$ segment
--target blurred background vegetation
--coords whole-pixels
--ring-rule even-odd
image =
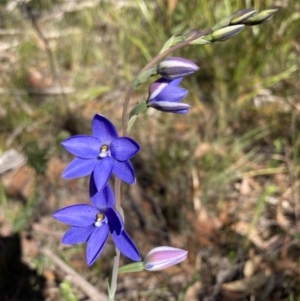
[[[300,300],[299,236],[300,106],[299,90],[300,36],[300,2],[296,0],[126,0],[87,0],[83,1],[47,0],[1,0],[0,5],[0,157],[0,235],[3,239],[0,266],[5,271],[9,270],[6,252],[15,241],[7,242],[5,238],[19,234],[21,262],[28,264],[28,269],[35,272],[31,285],[24,286],[16,273],[9,273],[14,281],[0,290],[7,300],[17,300],[23,297],[50,300],[83,300],[85,294],[57,268],[46,255],[45,249],[54,252],[101,291],[105,292],[114,247],[110,244],[93,268],[87,269],[84,260],[84,246],[70,248],[59,245],[65,227],[52,220],[51,214],[62,206],[88,201],[87,179],[63,181],[60,173],[72,158],[59,144],[62,140],[74,134],[89,133],[93,115],[98,112],[108,117],[120,128],[122,105],[128,87],[140,69],[159,51],[166,40],[173,34],[208,28],[236,10],[249,7],[259,10],[278,7],[279,11],[268,22],[258,26],[246,27],[240,34],[225,42],[202,46],[193,46],[174,53],[197,63],[201,69],[197,74],[184,79],[182,85],[190,91],[185,100],[193,106],[187,116],[164,114],[151,110],[139,117],[131,133],[141,146],[141,152],[133,161],[137,176],[137,184],[129,188],[125,184],[123,204],[128,227],[143,256],[154,246],[171,245],[189,250],[189,259],[181,266],[166,273],[121,275],[117,300]],[[132,104],[147,98],[147,83],[135,93]],[[8,150],[17,151],[7,160]]]

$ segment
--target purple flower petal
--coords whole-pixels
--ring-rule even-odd
[[[115,200],[114,193],[108,183],[103,189],[95,194],[91,198],[91,200],[94,206],[100,211],[104,213],[106,212],[107,208],[116,206],[115,205]]]
[[[91,226],[83,227],[71,227],[64,235],[62,239],[62,242],[65,244],[76,244],[85,243],[88,239],[95,228],[92,224]]]
[[[69,138],[63,141],[62,144],[69,152],[78,157],[85,159],[94,159],[98,157],[100,150],[101,145],[99,140],[96,138],[91,136],[83,135],[78,135]]]
[[[97,159],[86,159],[76,158],[67,166],[62,175],[63,178],[68,179],[76,178],[84,176],[91,174],[95,167],[98,161]]]
[[[129,184],[131,184],[135,183],[135,176],[133,168],[130,162],[128,161],[120,162],[116,160],[114,160],[113,171],[114,174],[123,181]]]
[[[63,208],[59,210],[54,213],[53,217],[62,222],[73,226],[79,227],[83,227],[91,225],[95,222],[96,218],[96,217],[99,212],[96,208],[90,205],[84,204],[77,204],[79,205],[74,205]]]
[[[181,82],[183,79],[183,77],[181,77],[174,79],[170,80],[170,85],[173,86],[178,86]]]
[[[156,98],[157,96],[158,95],[169,85],[171,81],[169,80],[163,79],[165,78],[161,78],[151,84],[149,88],[149,94],[148,101],[149,101]]]
[[[116,246],[120,251],[121,253],[129,258],[134,261],[140,261],[141,259],[138,251],[135,245],[131,239],[126,232],[127,231],[122,231],[120,235],[117,235],[116,232],[113,232],[112,235],[113,240]]]
[[[98,193],[97,187],[96,186],[94,177],[94,173],[92,173],[90,177],[89,188],[89,192],[91,199],[94,195],[95,196],[96,193]]]
[[[113,208],[108,208],[106,212],[106,215],[108,219],[108,222],[110,230],[111,233],[115,232],[118,236],[124,229],[124,224],[122,218],[119,213],[118,211]]]
[[[93,136],[99,139],[101,144],[107,144],[109,145],[112,140],[117,138],[119,136],[115,127],[108,119],[103,116],[99,114],[96,114],[93,119],[92,124],[92,130]]]
[[[151,103],[160,101],[179,102],[184,98],[185,98],[188,93],[189,92],[185,89],[177,87],[176,87],[169,86],[162,90],[162,91],[158,96],[149,102]]]
[[[152,101],[157,101],[157,96],[158,98],[161,94],[161,93],[165,92],[165,89],[168,88],[167,91],[169,93],[173,91],[176,91],[172,94],[176,94],[177,89],[183,89],[178,87],[183,78],[182,77],[173,80],[169,80],[164,78],[160,78],[150,85],[149,90],[149,92],[148,103]],[[164,95],[165,99],[159,99],[162,100],[168,100],[172,99],[171,95],[164,93]],[[188,92],[185,89],[186,93]]]
[[[96,186],[98,191],[102,190],[103,188],[107,183],[111,175],[113,168],[114,163],[114,159],[111,157],[107,157],[99,160],[98,161],[94,169],[93,176]]]
[[[180,114],[186,114],[190,111],[187,109],[183,109],[185,110],[179,110],[175,112],[171,112],[173,113]]]
[[[110,146],[111,153],[114,158],[119,161],[124,161],[128,160],[132,157],[139,151],[140,147],[137,142],[136,142],[132,139],[128,137],[122,137],[117,139],[113,140]]]
[[[161,111],[168,112],[176,113],[179,111],[188,110],[190,107],[190,105],[184,103],[180,103],[165,101],[161,101],[159,102],[155,102],[150,104],[149,106]],[[183,113],[182,111],[181,113]]]
[[[86,250],[86,256],[87,264],[90,266],[94,263],[99,256],[107,240],[109,232],[109,228],[107,224],[103,223],[100,227],[95,227],[95,229],[89,238]]]

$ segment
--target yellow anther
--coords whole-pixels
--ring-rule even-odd
[[[97,222],[101,222],[104,218],[104,214],[100,213],[97,214],[97,219],[96,220]]]
[[[100,151],[103,153],[108,151],[108,145],[105,144],[101,146]]]

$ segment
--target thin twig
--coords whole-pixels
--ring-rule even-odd
[[[71,277],[71,281],[83,291],[91,300],[96,301],[106,301],[108,300],[108,296],[100,292],[86,280],[74,270],[70,267],[64,262],[48,248],[42,248],[41,251],[42,254],[50,259],[56,265],[66,274],[67,274]]]

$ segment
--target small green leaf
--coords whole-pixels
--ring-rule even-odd
[[[174,34],[171,38],[166,41],[159,53],[162,53],[169,49],[173,44],[173,43],[175,36]]]
[[[212,43],[208,40],[204,39],[204,37],[199,37],[201,38],[198,38],[190,42],[190,45],[202,45],[208,44]]]
[[[229,25],[232,17],[232,15],[231,15],[229,16],[228,16],[222,19],[216,24],[212,27],[213,32],[214,31],[227,26]]]
[[[141,260],[140,262],[136,262],[129,264],[126,265],[119,268],[119,273],[125,273],[134,272],[138,272],[144,270],[144,264]]]
[[[136,79],[134,80],[133,84],[133,88],[136,89],[140,84],[144,83],[152,76],[157,74],[157,67],[155,67],[144,71],[138,75]]]
[[[129,133],[131,129],[137,118],[137,115],[133,115],[135,116],[132,116],[129,120],[127,127],[127,132]]]
[[[170,39],[167,40],[162,48],[159,53],[162,53],[169,49],[169,48],[178,44],[184,41],[186,39],[182,36],[173,35]]]
[[[148,107],[146,101],[143,101],[139,102],[134,106],[129,115],[129,119],[130,118],[134,116],[137,115],[142,112],[146,111]]]
[[[148,108],[146,101],[143,101],[136,104],[131,111],[129,115],[129,121],[127,126],[127,130],[129,133],[131,129],[137,118],[137,115],[142,112],[146,111]]]

